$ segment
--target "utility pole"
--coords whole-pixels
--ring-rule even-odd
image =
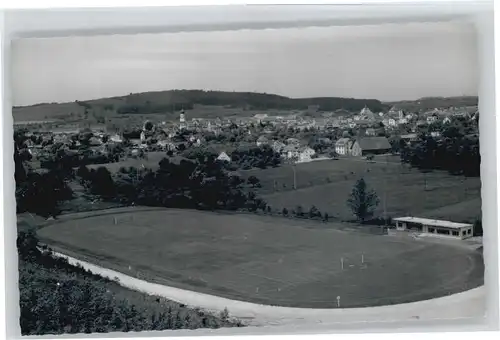
[[[387,171],[388,161],[387,154],[385,157],[386,163],[384,171],[384,195],[383,199],[384,215],[384,226],[386,230],[387,228],[387,184]],[[385,230],[382,230],[382,235],[384,231]]]
[[[290,155],[292,156],[289,159],[289,164],[291,164],[293,172],[293,189],[295,190],[297,189],[296,180],[296,164],[298,160],[298,157],[294,155]]]
[[[295,190],[297,189],[296,184],[296,165],[295,161],[292,165],[293,173],[293,189]]]

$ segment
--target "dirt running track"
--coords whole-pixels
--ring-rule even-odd
[[[315,309],[268,306],[233,300],[201,293],[161,285],[134,278],[112,270],[104,268],[57,253],[53,255],[65,258],[73,265],[79,264],[96,274],[113,279],[118,279],[122,286],[149,294],[156,295],[194,307],[216,312],[228,308],[231,316],[239,318],[249,326],[283,326],[288,325],[296,327],[321,324],[324,326],[329,324],[367,322],[383,322],[421,320],[475,318],[483,316],[486,304],[484,286],[479,287],[468,291],[440,298],[410,303],[389,306],[341,309]]]

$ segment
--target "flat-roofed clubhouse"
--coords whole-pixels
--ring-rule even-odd
[[[396,230],[401,231],[409,231],[423,233],[435,236],[461,239],[465,239],[473,236],[473,224],[459,223],[448,221],[414,217],[400,217],[392,219],[396,224]]]

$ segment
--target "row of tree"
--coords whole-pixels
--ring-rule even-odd
[[[476,137],[467,137],[463,136],[436,138],[426,135],[421,135],[417,142],[404,146],[400,151],[401,161],[409,164],[414,167],[427,171],[432,170],[446,170],[452,174],[459,175],[471,176],[475,177],[480,176],[480,166],[481,158],[479,148],[479,139]]]
[[[218,162],[214,155],[206,154],[200,154],[198,159],[188,160],[183,159],[177,163],[165,158],[159,162],[159,168],[155,171],[144,168],[139,169],[135,168],[123,169],[113,176],[106,167],[100,167],[95,170],[83,166],[76,172],[82,184],[93,194],[101,197],[106,200],[117,200],[125,204],[136,204],[140,205],[213,210],[218,209],[236,210],[241,209],[255,209],[263,204],[263,200],[257,197],[254,192],[244,187],[245,181],[237,175],[231,175],[220,162]],[[258,178],[247,183],[253,186],[258,185]]]

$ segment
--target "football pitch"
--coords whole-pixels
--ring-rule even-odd
[[[443,296],[483,285],[484,267],[481,253],[453,246],[344,231],[328,228],[309,228],[306,221],[245,214],[231,214],[184,210],[162,209],[145,211],[131,208],[112,211],[87,213],[77,218],[62,219],[56,223],[38,230],[41,241],[62,253],[148,281],[233,299],[269,305],[310,308],[365,307],[409,302]]]

